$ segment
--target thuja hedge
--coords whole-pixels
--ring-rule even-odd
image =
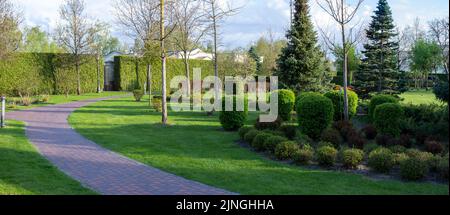
[[[17,53],[7,59],[0,61],[0,94],[15,96],[19,94],[25,95],[48,94],[54,94],[75,93],[77,85],[74,59],[72,55],[68,54],[38,53]],[[96,92],[97,87],[97,64],[94,56],[84,55],[81,58],[80,75],[82,93]],[[100,66],[100,82],[103,89],[103,66]],[[99,65],[103,65],[102,61]]]
[[[161,92],[161,59],[149,60],[142,59],[136,60],[136,57],[128,56],[115,56],[115,77],[116,83],[115,90],[123,90],[130,91],[137,88],[142,89],[147,81],[147,64],[151,65],[151,70],[152,92]],[[184,61],[181,59],[176,59],[168,58],[166,63],[167,69],[167,90],[170,90],[170,80],[176,76],[185,76],[185,70]],[[193,68],[201,68],[202,75],[202,79],[208,76],[213,76],[214,74],[213,65],[211,61],[199,60],[190,60],[190,78],[192,81],[193,75]],[[138,74],[136,74],[136,65],[138,61]]]

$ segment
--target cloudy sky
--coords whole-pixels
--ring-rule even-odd
[[[256,40],[263,35],[270,31],[277,37],[283,37],[289,23],[289,0],[234,0],[234,5],[243,6],[239,14],[229,18],[225,22],[222,27],[222,47],[230,49],[242,46],[245,47],[250,43]],[[449,0],[389,0],[394,16],[395,21],[398,26],[403,27],[412,24],[415,18],[419,16],[425,28],[427,20],[435,18],[446,17],[449,13]],[[55,26],[58,18],[58,9],[63,0],[12,0],[23,10],[26,19],[25,24],[31,26],[39,25],[45,30],[51,32]],[[87,12],[89,16],[111,24],[112,28],[113,34],[125,41],[132,41],[121,33],[120,29],[115,28],[115,19],[113,9],[111,5],[114,0],[85,0]],[[311,14],[314,23],[324,26],[331,26],[332,22],[329,18],[317,5],[316,0],[311,0]],[[373,12],[376,7],[377,0],[365,0],[361,9],[356,19],[368,23]],[[346,0],[351,4],[357,0]]]

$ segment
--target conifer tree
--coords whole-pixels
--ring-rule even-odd
[[[395,38],[397,36],[391,10],[387,0],[379,0],[378,5],[369,27],[366,33],[368,43],[364,45],[364,49],[363,53],[365,57],[362,61],[361,69],[357,74],[354,84],[357,90],[361,96],[366,97],[371,92],[380,92],[396,93],[398,89],[399,73],[397,66],[397,60],[396,55],[398,47],[398,43]]]
[[[311,21],[309,13],[308,0],[296,0],[294,4],[294,16],[291,28],[287,34],[288,44],[283,50],[277,62],[277,69],[275,74],[277,75],[282,87],[289,88],[298,92],[303,91],[322,91],[324,87],[323,83],[331,81],[332,80],[323,80],[324,77],[329,77],[322,74],[328,70],[326,60],[324,55],[317,43],[317,34]]]

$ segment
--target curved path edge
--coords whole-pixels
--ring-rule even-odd
[[[141,163],[104,148],[89,140],[76,132],[68,123],[68,118],[72,112],[77,109],[95,102],[121,97],[117,96],[75,102],[66,104],[54,105],[19,111],[6,113],[6,118],[26,122],[26,134],[29,140],[38,150],[41,154],[62,171],[79,182],[83,185],[101,194],[108,195],[232,195],[237,194],[225,190],[212,187],[198,182],[192,181]]]

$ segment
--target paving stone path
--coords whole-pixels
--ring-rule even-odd
[[[76,109],[97,101],[114,98],[95,99],[65,104],[42,107],[26,110],[6,113],[7,119],[12,119],[26,122],[26,134],[29,139],[37,148],[39,152],[61,170],[87,187],[101,194],[108,195],[227,195],[233,193],[220,189],[209,186],[177,176],[143,164],[120,155],[104,148],[85,138],[72,129],[67,120],[70,114]]]

